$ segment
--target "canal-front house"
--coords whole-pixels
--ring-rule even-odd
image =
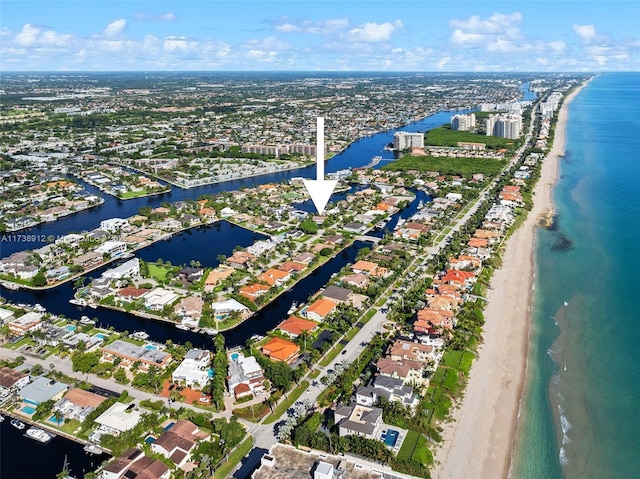
[[[167,352],[140,346],[121,340],[117,340],[112,343],[102,348],[102,360],[111,362],[117,357],[122,359],[121,365],[125,367],[129,367],[136,362],[140,363],[140,370],[147,370],[151,366],[162,368],[168,365],[171,360],[171,355]]]
[[[0,402],[4,401],[9,395],[18,391],[29,383],[29,375],[23,372],[7,367],[2,367],[0,370]]]
[[[237,399],[248,396],[256,395],[264,390],[264,382],[265,380],[263,372],[255,357],[251,356],[245,357],[241,352],[231,352],[229,356],[227,380],[229,391]]]
[[[42,325],[42,319],[43,315],[39,313],[31,311],[23,315],[8,322],[7,325],[12,336],[21,336],[31,331],[35,331],[41,329]]]
[[[135,408],[134,403],[128,404],[120,403],[116,402],[102,414],[94,420],[100,426],[91,434],[95,438],[99,438],[102,434],[118,435],[126,431],[133,429],[138,423],[142,417],[141,412]]]
[[[295,343],[276,337],[274,337],[261,348],[262,353],[266,355],[270,359],[285,362],[289,364],[293,363],[299,355],[300,349]]]
[[[26,410],[22,409],[25,413],[30,414],[34,412],[30,410],[36,407],[40,404],[51,400],[56,401],[64,396],[69,387],[69,385],[44,376],[39,376],[30,383],[20,389],[18,393],[19,397],[30,409]]]
[[[73,388],[66,393],[63,398],[57,401],[54,405],[53,410],[58,411],[67,419],[74,419],[83,422],[91,412],[95,410],[101,403],[107,399],[106,397],[84,390],[77,388]]]

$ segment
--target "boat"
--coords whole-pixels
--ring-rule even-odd
[[[96,321],[91,319],[87,316],[81,316],[80,323],[83,324],[95,324],[96,322]]]
[[[72,304],[80,306],[86,306],[87,304],[86,300],[82,299],[77,299],[73,298],[69,300],[69,303]]]
[[[54,435],[47,432],[42,429],[34,427],[32,427],[26,431],[26,436],[36,440],[43,443],[49,442],[54,436]]]
[[[2,415],[0,415],[0,423],[4,421],[5,419],[6,418]]]
[[[219,332],[216,329],[212,328],[202,328],[204,329],[200,330],[208,335],[215,335]]]
[[[2,281],[0,284],[5,288],[11,290],[17,290],[21,287],[17,284],[12,282],[6,281]]]
[[[298,306],[296,301],[294,301],[291,305],[288,311],[287,310],[287,314],[291,315],[292,314],[296,311]]]
[[[189,330],[191,329],[187,326],[183,324],[177,324],[174,326],[178,329],[183,330]]]
[[[39,304],[35,304],[33,307],[33,311],[37,312],[42,313],[46,312],[46,308]]]
[[[132,336],[137,339],[145,340],[149,338],[149,334],[144,331],[137,331],[133,333]]]
[[[25,424],[20,421],[16,419],[12,419],[10,423],[11,425],[17,429],[21,430],[25,428],[26,427]]]
[[[418,209],[422,209],[424,207],[424,203],[421,199],[417,207]]]
[[[89,444],[84,447],[83,450],[88,453],[93,454],[102,454],[103,450],[99,447],[93,444]]]

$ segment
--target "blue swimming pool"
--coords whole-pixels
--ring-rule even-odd
[[[36,409],[30,406],[25,406],[21,408],[21,411],[29,415],[33,414],[36,410]]]
[[[385,437],[384,438],[384,443],[390,447],[394,447],[397,441],[399,434],[399,432],[395,430],[388,430]]]
[[[94,336],[102,340],[104,340],[106,336],[102,333],[96,333]]]
[[[69,331],[73,331],[72,332],[76,330],[76,326],[74,325],[68,325],[64,327],[66,328],[65,329]]]
[[[173,425],[174,427],[175,422],[171,422],[166,426],[164,428],[165,431],[169,430]]]
[[[61,417],[59,422],[57,419],[54,413],[48,420],[53,423],[59,426],[61,424],[64,422],[64,418]]]
[[[150,350],[156,350],[159,348],[155,345],[149,344],[145,344],[144,347],[145,349]]]
[[[237,353],[232,353],[231,356],[232,361],[237,361],[238,357],[239,359],[239,354]]]

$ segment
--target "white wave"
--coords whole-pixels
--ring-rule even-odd
[[[569,461],[566,455],[564,447],[561,447],[560,449],[559,458],[560,464],[564,466],[568,465]]]

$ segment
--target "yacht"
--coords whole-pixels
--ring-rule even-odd
[[[181,330],[185,330],[187,331],[191,329],[187,326],[179,323],[175,325],[176,328]]]
[[[0,415],[0,423],[4,421],[5,419],[6,418],[2,415]]]
[[[5,288],[11,290],[17,290],[21,287],[17,284],[12,282],[6,281],[2,281],[0,284]]]
[[[24,429],[25,428],[25,424],[20,421],[16,419],[12,419],[10,423],[12,426],[20,430]]]
[[[69,303],[80,306],[86,306],[87,304],[86,300],[82,299],[79,299],[73,298],[69,300]]]
[[[149,334],[143,331],[137,331],[133,333],[132,336],[137,339],[145,340],[149,338]]]
[[[287,314],[291,315],[292,314],[296,311],[298,306],[297,304],[298,303],[294,301],[291,305],[288,311],[287,310]]]
[[[31,438],[43,443],[50,441],[54,436],[54,435],[47,432],[42,429],[34,427],[27,430],[26,435]]]
[[[82,316],[80,320],[80,323],[83,324],[95,324],[96,321],[91,319],[87,316]]]
[[[202,330],[201,331],[207,334],[212,336],[217,334],[218,332],[216,329],[212,328],[202,328]]]
[[[89,444],[84,447],[83,450],[88,453],[93,454],[102,454],[103,450],[99,447],[93,444]]]

